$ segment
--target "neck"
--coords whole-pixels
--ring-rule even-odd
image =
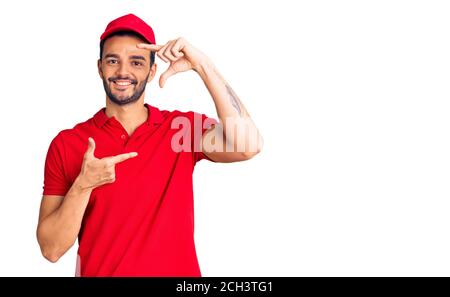
[[[144,106],[143,95],[138,101],[128,104],[121,106],[111,102],[107,97],[106,100],[106,108],[105,112],[108,117],[114,116],[121,124],[123,126],[130,136],[135,130],[138,127],[142,124],[147,121],[148,117],[148,109]]]

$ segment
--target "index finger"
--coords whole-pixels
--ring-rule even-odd
[[[149,44],[145,43],[140,43],[136,45],[138,48],[147,49],[153,51],[157,51],[163,47],[162,45]]]
[[[131,153],[126,153],[118,155],[111,157],[110,161],[114,164],[116,164],[124,161],[130,158],[137,156],[137,152],[129,152]]]

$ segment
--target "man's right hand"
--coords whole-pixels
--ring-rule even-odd
[[[80,184],[83,189],[95,188],[105,184],[112,183],[115,181],[115,164],[119,163],[126,160],[137,156],[137,152],[132,152],[104,158],[99,159],[94,156],[95,147],[95,143],[93,138],[89,137],[88,142],[88,148],[84,155],[81,171],[79,177]]]

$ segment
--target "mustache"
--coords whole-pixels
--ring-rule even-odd
[[[128,80],[133,84],[137,84],[137,80],[134,79],[129,77],[112,77],[108,78],[109,83],[110,82],[113,82],[117,80]]]

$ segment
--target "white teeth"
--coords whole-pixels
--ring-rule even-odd
[[[131,82],[129,81],[115,81],[115,83],[121,86],[127,86],[131,84]]]

